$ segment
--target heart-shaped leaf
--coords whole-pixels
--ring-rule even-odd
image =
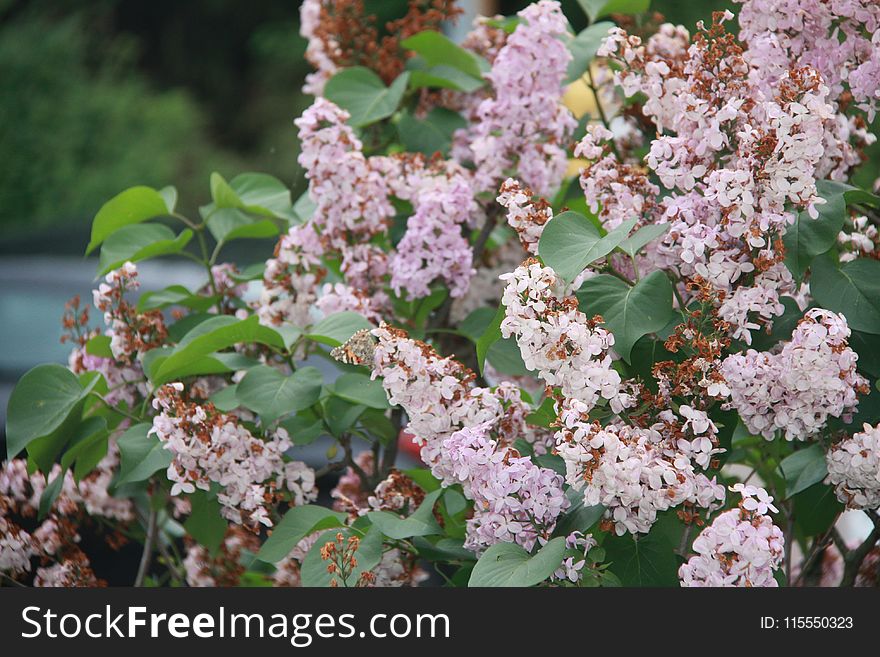
[[[599,314],[604,318],[606,327],[611,331],[615,339],[614,349],[628,363],[633,345],[644,335],[661,330],[669,321],[673,315],[672,296],[672,285],[664,272],[656,270],[632,286],[608,273],[586,280],[577,293],[580,306],[588,316]]]

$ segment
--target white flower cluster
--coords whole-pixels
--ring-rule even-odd
[[[224,517],[235,523],[250,526],[273,524],[269,514],[269,504],[275,499],[275,491],[287,490],[292,496],[292,501],[299,505],[316,497],[314,471],[302,462],[284,460],[284,452],[293,446],[286,431],[281,427],[266,441],[254,437],[234,416],[213,412],[209,415],[204,406],[185,402],[181,397],[182,383],[164,385],[157,392],[152,406],[161,412],[153,418],[152,430],[175,457],[167,471],[167,478],[173,482],[171,496],[193,492],[198,488],[207,491],[213,482],[223,487],[217,498]]]
[[[381,377],[390,402],[403,408],[409,419],[407,429],[422,446],[422,458],[429,465],[435,461],[440,451],[439,441],[464,426],[474,426],[483,422],[497,420],[502,414],[501,404],[489,389],[472,387],[474,373],[451,357],[441,357],[427,344],[410,338],[401,330],[382,325],[372,333],[378,339],[372,371],[373,378]]]
[[[784,537],[782,531],[774,525],[767,511],[778,512],[772,504],[773,500],[764,489],[738,484],[730,489],[744,496],[738,507],[721,513],[700,534],[694,541],[693,549],[696,554],[680,567],[679,575],[682,587],[778,587],[774,572],[782,563],[784,552]]]
[[[728,356],[722,363],[721,370],[731,394],[730,406],[736,409],[749,431],[772,440],[776,431],[782,431],[787,440],[802,440],[822,430],[829,417],[843,417],[846,422],[858,405],[858,393],[866,390],[867,382],[856,370],[857,355],[848,345],[850,330],[844,316],[816,307],[808,311],[795,329],[791,338],[778,353],[749,351]]]
[[[874,427],[865,423],[862,430],[836,444],[826,453],[828,475],[826,482],[834,487],[839,500],[849,508],[872,510],[880,508],[880,425]]]
[[[522,186],[520,182],[512,178],[508,178],[501,186],[496,200],[499,204],[507,209],[507,222],[516,231],[525,250],[532,255],[538,255],[538,244],[545,225],[553,216],[553,208],[544,200],[533,200],[531,190]]]
[[[604,399],[615,413],[631,404],[630,396],[621,390],[621,376],[612,368],[612,359],[609,351],[614,343],[613,335],[589,320],[578,308],[575,297],[561,297],[562,286],[552,268],[544,267],[536,260],[530,258],[515,270],[501,277],[506,283],[502,299],[506,315],[501,324],[502,335],[506,338],[514,335],[527,370],[533,371],[550,386],[561,388],[563,397],[581,401],[591,409]]]
[[[388,187],[382,174],[362,152],[362,144],[346,121],[350,114],[324,98],[318,99],[295,121],[303,147],[298,160],[305,170],[309,185],[309,196],[315,204],[313,220],[325,240],[337,248],[342,247],[348,235],[357,236],[366,242],[371,236],[384,231],[395,212],[388,196]]]
[[[648,533],[660,512],[686,504],[708,509],[717,508],[724,500],[724,488],[695,468],[695,463],[706,467],[713,455],[721,451],[713,443],[715,427],[703,412],[687,407],[681,407],[687,419],[683,425],[670,411],[664,411],[666,421],[644,429],[615,423],[603,426],[589,418],[589,407],[578,400],[566,400],[560,413],[561,428],[556,435],[556,451],[566,464],[566,482],[575,489],[584,491],[584,505],[589,506],[603,504],[606,508],[605,517],[614,522],[615,533]],[[687,430],[692,440],[684,436],[677,438],[668,431],[672,425]]]

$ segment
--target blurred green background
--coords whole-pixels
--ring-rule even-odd
[[[0,253],[80,253],[91,217],[105,200],[132,184],[177,185],[184,210],[192,211],[208,197],[207,176],[215,169],[228,178],[241,171],[264,171],[279,177],[298,192],[302,190],[293,120],[311,100],[298,92],[309,69],[303,57],[305,43],[298,33],[299,1],[289,0],[0,0],[0,227],[4,233]],[[652,9],[690,27],[713,10],[733,4],[728,0],[653,0]],[[365,0],[368,9],[386,19],[403,13],[406,0]],[[472,1],[479,9],[513,13],[529,2]],[[584,27],[585,18],[574,0],[562,2],[576,30]]]

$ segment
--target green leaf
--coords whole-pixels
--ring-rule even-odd
[[[355,127],[363,127],[391,116],[397,108],[406,89],[409,73],[404,71],[388,88],[374,71],[361,66],[344,69],[327,81],[323,92],[327,99],[350,113],[349,124]]]
[[[566,282],[570,282],[591,263],[611,253],[627,236],[629,232],[636,223],[636,219],[627,220],[603,237],[590,219],[576,212],[566,211],[554,217],[546,226],[539,241],[539,255],[545,264],[550,267]]]
[[[425,118],[421,120],[416,118],[409,112],[404,113],[397,124],[398,136],[408,152],[421,152],[430,157],[438,152],[445,156],[448,152],[452,142],[453,133],[457,130],[466,126],[466,121],[456,112],[442,107],[438,107],[431,110]]]
[[[610,22],[602,22],[593,24],[583,30],[568,43],[572,58],[568,66],[565,83],[570,83],[582,77],[587,71],[599,48],[607,35],[610,28],[615,26]]]
[[[846,209],[843,194],[829,196],[824,204],[817,206],[819,216],[815,219],[811,218],[807,212],[800,213],[793,225],[789,226],[783,237],[785,249],[785,263],[795,278],[800,280],[816,256],[826,252],[836,244],[838,235],[844,224]]]
[[[69,445],[61,460],[62,469],[66,470],[75,464],[74,477],[78,482],[86,475],[106,456],[108,447],[108,437],[107,422],[102,416],[93,416],[82,421],[69,441]]]
[[[813,536],[824,534],[836,521],[845,508],[837,498],[833,487],[825,484],[811,486],[793,497],[794,507],[797,528],[807,536]]]
[[[677,546],[670,538],[669,534],[656,524],[649,534],[639,534],[637,538],[628,533],[621,536],[609,536],[603,544],[606,551],[606,560],[611,562],[610,570],[616,575],[624,586],[675,586],[679,584],[677,572],[678,565],[675,553]]]
[[[121,462],[116,485],[144,481],[160,470],[165,470],[173,462],[173,455],[155,435],[147,435],[152,425],[148,423],[142,423],[130,427],[118,440],[117,444],[119,448]]]
[[[670,229],[670,224],[649,224],[640,228],[628,238],[623,240],[618,246],[618,248],[632,257],[634,257],[642,248],[655,239],[666,233]]]
[[[219,173],[213,172],[210,180],[213,203],[201,208],[202,215],[209,219],[221,209],[237,209],[262,216],[279,218],[288,221],[296,219],[296,214],[293,209],[290,191],[281,181],[271,175],[260,173],[245,173],[237,176],[228,183]]]
[[[294,445],[306,445],[311,443],[319,437],[325,434],[324,426],[324,422],[312,413],[306,414],[298,414],[286,419],[281,422],[281,426],[286,429]]]
[[[482,78],[482,68],[476,55],[466,50],[439,32],[431,30],[427,30],[407,38],[401,42],[402,46],[419,54],[429,66],[444,65],[453,67],[474,78]]]
[[[160,195],[162,198],[169,213],[174,212],[177,204],[178,196],[178,190],[173,186],[170,185],[158,190]]]
[[[345,529],[341,531],[345,545],[349,536],[359,536],[361,540],[359,547],[355,554],[357,565],[353,570],[345,583],[339,581],[339,575],[334,576],[340,586],[354,586],[362,573],[375,567],[382,558],[383,535],[375,526],[362,536],[353,529]],[[307,587],[328,587],[333,576],[327,571],[328,562],[323,560],[321,556],[321,548],[329,541],[334,541],[337,531],[331,530],[322,534],[303,560],[301,572],[302,586]]]
[[[48,484],[40,496],[38,508],[38,521],[44,520],[48,514],[62,489],[66,473],[66,470],[62,469],[55,476]]]
[[[876,378],[880,377],[880,336],[868,334],[857,331],[852,331],[849,341],[850,347],[859,355],[858,366],[859,370],[867,374],[872,378]]]
[[[555,400],[551,397],[546,397],[542,402],[538,409],[526,416],[525,420],[529,424],[549,428],[553,427],[557,418],[557,414],[555,408]]]
[[[199,295],[192,292],[182,285],[172,285],[160,290],[144,292],[139,298],[137,307],[139,311],[145,311],[157,309],[163,309],[170,306],[183,306],[198,311],[204,311],[216,304],[216,297]]]
[[[229,524],[221,515],[221,508],[216,496],[206,491],[198,489],[188,497],[191,503],[191,514],[184,523],[184,527],[189,535],[208,550],[210,554],[215,555],[223,540]]]
[[[428,67],[421,58],[416,57],[407,62],[407,68],[410,73],[409,82],[410,89],[431,88],[450,89],[467,93],[472,93],[486,84],[485,80],[472,77],[451,66],[441,65]]]
[[[405,539],[417,536],[435,535],[444,533],[433,516],[433,508],[438,499],[443,493],[442,489],[427,494],[418,509],[409,518],[401,518],[393,513],[382,511],[371,512],[367,514],[372,522],[386,537],[397,540]]]
[[[819,444],[814,444],[804,449],[799,449],[782,460],[780,467],[786,483],[786,499],[787,499],[823,480],[827,474],[827,468],[824,450]]]
[[[305,537],[317,531],[330,528],[344,526],[346,515],[318,505],[304,505],[292,508],[284,516],[277,526],[272,529],[270,535],[257,554],[257,558],[268,563],[275,563],[288,556],[292,549]]]
[[[177,369],[174,378],[180,379],[192,376],[216,374],[222,374],[249,369],[259,364],[259,361],[236,352],[225,352],[223,353],[215,353],[195,359]],[[168,357],[168,353],[160,348],[147,353],[144,358],[144,366],[146,371],[153,375]],[[157,356],[152,357],[155,352]]]
[[[430,468],[412,468],[403,471],[410,478],[421,488],[427,492],[432,492],[441,488],[442,484],[431,472]]]
[[[590,20],[592,22],[601,17],[613,14],[636,14],[646,12],[650,5],[650,0],[577,0],[579,4]]]
[[[350,311],[343,311],[326,317],[311,328],[309,333],[305,337],[314,341],[334,347],[339,345],[346,341],[358,330],[375,328],[371,323],[358,313]]]
[[[323,403],[324,411],[324,420],[332,435],[338,438],[343,434],[349,431],[356,422],[362,413],[366,410],[365,406],[358,404],[354,404],[337,396],[333,395],[326,398]]]
[[[458,324],[458,331],[472,342],[476,343],[492,322],[496,314],[497,310],[487,306],[483,306],[474,310],[464,319]]]
[[[494,317],[489,325],[476,342],[476,348],[478,365],[481,373],[483,372],[484,364],[491,346],[497,341],[501,339],[501,333],[500,326],[505,316],[505,306],[499,305]]]
[[[240,407],[240,403],[236,395],[237,384],[233,384],[222,388],[210,395],[209,399],[220,412],[230,412]]]
[[[521,356],[521,351],[514,337],[512,335],[510,338],[497,340],[491,344],[486,355],[486,360],[500,373],[509,376],[528,376],[532,374],[526,367]]]
[[[584,499],[583,492],[569,488],[566,492],[566,497],[570,500],[571,504],[564,514],[559,517],[553,535],[565,537],[575,530],[585,533],[600,521],[605,511],[605,505],[584,506]]]
[[[360,415],[359,422],[361,428],[368,433],[370,437],[377,438],[382,445],[389,445],[393,441],[397,440],[399,434],[399,430],[387,416],[384,410],[374,409],[367,409]]]
[[[33,368],[22,377],[12,392],[7,406],[6,431],[7,455],[10,460],[36,440],[50,436],[62,428],[68,418],[74,416],[92,387],[84,388],[77,377],[69,369],[57,364],[43,364]],[[64,444],[60,439],[50,441],[59,448]],[[80,417],[74,417],[77,425]]]
[[[562,562],[565,552],[565,537],[553,538],[533,556],[520,546],[512,543],[499,543],[492,546],[479,558],[468,583],[468,587],[527,587],[534,586],[549,578]]]
[[[167,203],[166,198],[170,198],[170,193],[163,189],[164,195],[152,188],[144,186],[136,186],[122,192],[103,205],[96,215],[92,223],[91,238],[85,254],[90,253],[108,237],[116,231],[125,226],[142,222],[154,218],[170,214],[173,210]]]
[[[209,230],[217,242],[227,242],[237,239],[243,239],[247,238],[254,239],[269,238],[278,235],[279,229],[276,223],[268,219],[256,220],[242,210],[235,208],[221,208],[211,213],[206,222]]]
[[[274,368],[266,366],[258,366],[249,370],[236,387],[236,397],[241,404],[259,414],[264,425],[269,424],[279,417],[308,408],[318,401],[323,383],[322,373],[315,367],[304,367],[287,376]]]
[[[166,225],[155,223],[128,225],[113,233],[103,242],[99,260],[99,275],[103,275],[123,265],[126,261],[135,262],[159,256],[180,253],[191,240],[193,233],[189,228],[177,235]]]
[[[829,256],[824,256],[814,260],[810,282],[811,293],[819,306],[843,314],[846,318],[850,328],[872,334],[880,334],[880,262],[874,259],[862,258],[840,264],[838,268]]]
[[[113,358],[112,350],[110,346],[111,342],[111,337],[104,335],[97,335],[89,340],[86,344],[86,352],[91,355],[106,358]]]
[[[414,537],[413,544],[417,548],[419,556],[430,561],[469,561],[474,559],[473,553],[463,547],[461,539],[451,538],[441,538],[435,542],[423,537]]]
[[[240,343],[258,343],[281,349],[284,345],[282,338],[274,331],[260,324],[258,317],[254,315],[244,320],[239,320],[231,316],[225,315],[211,318],[200,323],[188,332],[169,356],[156,366],[156,372],[150,376],[155,385],[160,385],[179,377],[190,366],[199,359],[220,350],[228,348]]]
[[[295,217],[292,207],[292,199],[290,191],[282,182],[273,176],[267,174],[250,172],[237,175],[230,181],[230,185],[237,195],[248,212],[290,220]]]
[[[360,373],[347,373],[342,375],[334,382],[333,389],[334,394],[355,404],[361,404],[369,408],[380,409],[390,408],[386,393],[380,381],[371,380],[370,376]]]
[[[615,339],[614,350],[629,363],[633,345],[644,335],[661,330],[671,319],[673,313],[671,284],[664,271],[654,271],[631,287],[623,281],[609,274],[602,274],[586,280],[577,293],[580,306],[588,316],[599,314],[604,318],[606,327],[611,331]]]

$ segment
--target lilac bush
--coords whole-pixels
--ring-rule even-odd
[[[737,0],[738,31],[729,10],[691,27],[634,14],[642,2],[582,3],[591,24],[576,35],[556,0],[539,0],[512,17],[480,17],[460,45],[435,29],[457,13],[451,1],[416,3],[381,42],[352,0],[304,0],[301,22],[312,72],[304,90],[316,99],[295,122],[308,191],[295,201],[281,181],[265,174],[211,175],[211,199],[194,219],[177,211],[175,189],[130,188],[107,202],[94,219],[88,253],[100,249],[100,282],[93,299],[103,325],[91,327],[88,309],[73,300],[63,318],[72,349],[68,366],[40,365],[23,376],[9,402],[6,461],[0,471],[0,571],[4,580],[43,586],[100,586],[100,568],[80,545],[83,532],[99,533],[114,547],[134,541],[143,549],[134,585],[412,586],[434,582],[455,586],[734,586],[877,585],[880,556],[880,378],[879,196],[851,184],[875,138],[871,128],[880,102],[880,5],[870,0]],[[138,294],[138,261],[177,254],[204,268],[205,286],[192,290],[179,285]],[[240,267],[221,259],[227,244],[240,238],[277,241],[267,260]],[[844,512],[869,528],[856,538],[841,536]],[[400,446],[418,454],[420,465],[407,468]],[[576,95],[591,109],[575,115]]]

